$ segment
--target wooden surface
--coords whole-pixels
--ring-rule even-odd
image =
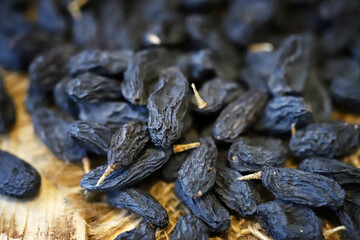
[[[7,88],[13,97],[17,107],[17,121],[15,127],[9,136],[0,136],[0,148],[15,154],[33,165],[40,173],[42,177],[42,185],[38,196],[28,201],[20,201],[13,198],[0,197],[0,240],[11,239],[62,239],[66,240],[70,239],[77,240],[87,239],[92,240],[112,240],[120,233],[134,228],[142,221],[140,217],[125,210],[117,209],[108,206],[102,195],[96,202],[88,200],[93,196],[85,193],[78,185],[84,173],[81,165],[68,164],[56,158],[52,154],[34,134],[30,116],[26,113],[23,103],[28,82],[25,76],[14,74],[7,74],[5,80]],[[168,212],[170,221],[168,226],[157,231],[156,238],[161,240],[170,239],[171,232],[179,217],[190,212],[175,195],[173,189],[173,183],[166,183],[155,178],[148,179],[142,188],[150,192],[165,208]],[[210,239],[234,239],[238,240],[257,239],[268,239],[266,232],[262,230],[260,225],[253,220],[246,220],[232,216],[230,232]],[[346,159],[347,162],[360,167],[360,153]],[[352,122],[360,122],[360,118],[346,114],[346,120]],[[336,227],[325,221],[324,230]],[[339,234],[333,234],[329,239],[335,240],[341,239]],[[343,119],[344,115],[335,112],[334,118]],[[287,162],[288,167],[291,163]]]

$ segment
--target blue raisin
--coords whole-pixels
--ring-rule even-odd
[[[205,223],[194,215],[188,215],[180,217],[174,228],[171,236],[171,240],[185,240],[183,239],[192,240],[208,240],[209,238],[209,232],[208,228]]]

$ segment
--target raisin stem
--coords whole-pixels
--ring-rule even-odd
[[[291,134],[294,135],[296,134],[296,128],[295,123],[292,123],[291,126]]]
[[[324,232],[324,236],[325,240],[327,238],[332,234],[342,230],[346,230],[346,227],[342,225],[343,226],[339,226],[332,229],[327,230]]]
[[[200,142],[192,142],[194,143],[182,144],[174,145],[173,147],[173,151],[174,153],[178,153],[191,149],[196,148],[200,146]]]
[[[193,90],[197,103],[199,109],[202,109],[207,106],[207,104],[201,97],[198,92],[194,83],[192,83],[191,86]]]
[[[248,226],[248,230],[255,236],[259,239],[264,240],[271,240],[271,238],[270,238],[262,233],[263,232],[260,232],[261,227],[260,224],[256,223],[257,224],[249,224]]]
[[[86,157],[82,159],[83,168],[85,173],[85,174],[89,172],[90,172],[90,160]]]
[[[108,166],[104,173],[100,178],[97,183],[96,186],[99,186],[106,178],[108,176],[112,173],[115,169],[113,164],[112,164],[108,165]]]
[[[243,176],[239,178],[236,179],[243,181],[241,180],[257,180],[261,179],[262,175],[262,171],[261,171],[251,174]]]
[[[269,52],[273,51],[274,47],[271,43],[253,43],[255,44],[251,44],[248,49],[249,49],[250,52]]]
[[[68,9],[71,15],[76,19],[80,19],[82,17],[81,10],[80,10],[82,6],[86,4],[89,1],[87,0],[74,0],[70,2],[68,6]]]

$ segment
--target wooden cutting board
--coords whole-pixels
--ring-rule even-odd
[[[135,228],[141,221],[140,217],[125,210],[116,209],[108,206],[105,201],[91,202],[85,200],[87,196],[78,185],[84,173],[82,165],[69,164],[56,158],[34,134],[30,116],[26,112],[23,104],[28,83],[27,76],[14,73],[7,73],[5,79],[6,86],[14,100],[17,108],[17,119],[15,127],[8,136],[0,136],[0,148],[16,155],[33,165],[40,173],[42,177],[42,182],[39,194],[33,200],[22,201],[11,198],[0,196],[0,240],[17,239],[42,240],[48,239],[81,240],[85,239],[96,240],[113,240],[119,233]],[[150,179],[145,187],[165,208],[169,214],[169,225],[165,228],[157,230],[156,239],[170,239],[171,232],[179,217],[190,212],[175,195],[173,189],[173,184]],[[235,239],[239,240],[252,239],[270,239],[256,222],[231,216],[231,227],[228,233],[210,239]],[[360,122],[359,117],[335,113],[333,118],[344,119],[351,122]],[[360,166],[359,154],[348,158],[347,161],[356,166]],[[333,234],[329,239],[340,239],[339,234]],[[334,227],[325,222],[324,229],[328,229]]]

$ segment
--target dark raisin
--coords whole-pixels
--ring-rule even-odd
[[[4,82],[2,76],[0,76],[0,134],[10,131],[13,127],[15,123],[16,119],[16,111],[14,103],[12,99],[5,89]]]
[[[115,207],[129,210],[138,214],[147,222],[155,225],[160,227],[165,226],[169,223],[169,220],[167,212],[163,207],[153,196],[146,192],[138,189],[132,188],[128,188],[130,189],[126,189],[118,191],[113,191],[107,194],[107,200],[110,205]]]
[[[100,155],[106,155],[110,146],[112,136],[113,132],[111,129],[104,126],[100,124],[94,122],[80,121],[76,121],[71,123],[69,127],[69,133],[75,143],[77,143],[88,151]]]
[[[213,53],[211,50],[200,50],[200,51],[193,54],[191,56],[190,68],[191,72],[192,80],[197,81],[210,79],[216,76],[216,72]]]
[[[80,186],[90,191],[103,191],[105,192],[112,191],[115,189],[120,189],[128,187],[144,179],[160,168],[166,163],[172,153],[170,151],[152,148],[147,149],[140,155],[135,163],[127,168],[116,170],[109,175],[98,187],[97,182],[104,173],[108,166],[106,165],[101,166],[91,171],[83,177],[81,181]]]
[[[222,111],[217,119],[214,124],[213,129],[213,135],[217,141],[218,140],[229,142],[233,142],[247,129],[256,121],[259,115],[263,109],[266,103],[267,98],[267,94],[261,91],[255,90],[251,90],[240,95],[236,100],[231,103]]]
[[[120,83],[114,80],[104,77],[90,73],[83,73],[72,79],[66,84],[66,92],[74,101],[79,102],[85,102],[94,103],[103,101],[107,101],[118,100],[122,98]]]
[[[71,138],[68,134],[69,123],[72,118],[68,116],[64,116],[49,109],[44,108],[40,108],[33,113],[32,117],[35,133],[52,152],[56,156],[61,159],[71,162],[75,161],[79,161],[85,157],[86,157],[86,151],[81,147],[73,142]]]
[[[281,97],[276,97],[270,100],[266,106],[262,115],[259,120],[255,125],[255,129],[259,131],[263,131],[275,135],[290,134],[291,130],[291,125],[294,124],[296,128],[301,128],[311,123],[312,121],[312,110],[310,105],[306,103],[302,97],[284,96],[279,96]]]
[[[25,101],[26,110],[31,114],[37,109],[43,107],[50,107],[53,103],[52,98],[51,91],[46,91],[41,89],[34,85],[35,84],[30,83],[26,94]]]
[[[154,144],[165,148],[170,146],[181,137],[184,125],[183,123],[188,107],[188,100],[187,95],[189,90],[189,86],[187,80],[181,72],[176,68],[169,68],[161,72],[160,79],[155,88],[154,92],[150,95],[147,107],[149,112],[149,119],[148,124],[151,137]]]
[[[171,66],[173,61],[168,52],[161,48],[159,49],[153,49],[143,50],[135,54],[132,60],[128,65],[126,71],[124,75],[124,79],[122,83],[122,92],[124,97],[130,102],[134,104],[142,105],[146,105],[148,97],[151,92],[151,87],[154,83],[158,77],[160,71],[165,68]]]
[[[216,172],[215,162],[216,162],[218,153],[217,148],[214,142],[210,136],[206,138],[200,138],[200,146],[192,151],[187,157],[185,161],[182,165],[179,171],[178,176],[179,183],[181,184],[182,189],[187,197],[193,198],[201,196],[210,190],[215,182]]]
[[[239,215],[243,217],[247,215],[251,215],[255,213],[257,208],[256,200],[256,193],[252,193],[257,190],[251,188],[246,181],[240,181],[236,179],[243,176],[240,173],[224,166],[217,166],[217,171],[216,180],[213,189],[219,198],[227,207],[235,212]]]
[[[304,128],[299,130],[292,136],[290,141],[289,146],[294,155],[300,157],[306,157],[319,156],[331,158],[336,157],[340,157],[348,155],[356,151],[358,147],[359,138],[358,134],[351,125],[346,123],[340,122],[335,122],[333,123],[327,123],[311,124]]]
[[[183,239],[192,240],[208,240],[209,238],[208,228],[205,223],[194,215],[186,215],[181,217],[180,218],[174,228],[171,236],[171,240],[185,240]]]
[[[283,166],[286,160],[286,154],[287,150],[283,145],[280,139],[260,137],[242,137],[235,142],[231,145],[228,154],[228,160],[230,167],[240,172],[246,172],[257,171],[261,170],[265,166],[270,166],[279,167]]]
[[[114,240],[140,240],[138,239],[147,240],[155,240],[155,236],[156,228],[150,224],[146,223],[141,223],[139,226],[132,230],[119,234]]]
[[[210,232],[220,233],[228,231],[230,227],[230,217],[229,212],[225,209],[211,192],[208,193],[200,197],[196,198],[190,198],[186,196],[181,187],[180,183],[177,180],[175,183],[175,191],[178,197],[184,202],[187,207],[189,207],[193,214],[197,217],[204,221],[208,225]]]
[[[262,225],[269,233],[274,239],[283,240],[307,239],[310,240],[322,240],[323,238],[322,232],[323,228],[323,224],[320,218],[316,216],[314,212],[309,208],[304,206],[277,200],[278,201],[273,201],[264,203],[259,205],[257,213]]]
[[[53,93],[53,98],[56,105],[56,106],[62,110],[67,112],[73,116],[78,116],[79,110],[77,105],[70,97],[66,92],[66,87],[68,83],[72,79],[69,77],[65,77],[60,81],[56,84]]]
[[[2,194],[14,197],[21,199],[25,199],[33,197],[39,190],[41,183],[41,178],[38,172],[31,165],[17,157],[7,152],[0,150],[0,194]]]

